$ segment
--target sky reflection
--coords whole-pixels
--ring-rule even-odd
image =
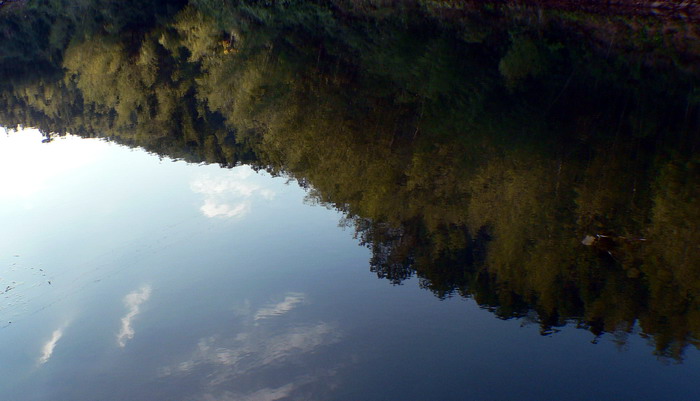
[[[269,401],[287,398],[309,387],[332,387],[332,378],[342,364],[338,359],[327,361],[321,366],[313,367],[308,363],[315,353],[341,341],[343,336],[335,324],[322,321],[289,324],[278,320],[306,302],[303,293],[287,293],[283,301],[272,305],[264,306],[242,317],[236,332],[209,336],[200,339],[187,359],[160,369],[160,378],[183,378],[188,377],[207,378],[201,382],[201,393],[192,396],[194,400],[232,400]]]
[[[140,305],[147,301],[150,297],[151,293],[151,285],[143,285],[140,289],[127,294],[124,299],[124,303],[128,310],[127,314],[121,318],[121,328],[117,336],[117,342],[120,347],[125,347],[126,343],[134,337],[135,333],[132,323],[133,319],[140,313]]]
[[[471,399],[507,399],[517,387],[519,399],[599,399],[613,393],[620,399],[665,399],[662,390],[675,385],[681,395],[696,394],[697,352],[693,350],[684,366],[663,366],[651,357],[643,339],[631,338],[629,350],[621,353],[609,340],[591,344],[590,332],[564,329],[556,336],[540,337],[537,325],[521,327],[518,320],[500,320],[468,299],[454,298],[440,301],[411,281],[401,286],[389,286],[366,268],[371,254],[349,232],[337,229],[338,212],[302,204],[304,190],[243,166],[232,170],[162,160],[142,151],[85,139],[95,147],[110,146],[96,163],[44,183],[27,198],[1,199],[0,289],[4,290],[0,304],[0,383],[4,399],[27,401],[62,400],[127,400],[218,401],[439,399],[462,400],[468,388]],[[246,213],[235,215],[208,213],[200,209],[208,200],[215,205],[247,205]],[[34,149],[60,149],[59,140],[42,145],[40,136],[31,133]],[[550,387],[539,384],[556,370],[557,378]],[[583,383],[610,383],[571,393]],[[231,224],[244,216],[245,224]]]
[[[43,345],[42,350],[42,354],[39,360],[39,364],[45,364],[51,357],[58,342],[63,335],[64,328],[60,328],[53,331],[51,338]]]
[[[42,143],[43,136],[37,129],[23,129],[18,132],[0,130],[0,171],[6,173],[0,175],[0,198],[26,198],[47,188],[55,177],[59,176],[91,164],[99,160],[109,144],[103,141],[95,139],[84,139],[72,136],[58,138],[48,143]]]
[[[207,217],[232,218],[242,218],[250,213],[254,200],[259,199],[272,200],[275,196],[275,192],[262,186],[256,181],[260,178],[249,166],[239,166],[229,171],[223,176],[200,175],[191,182],[190,187],[193,192],[203,195],[203,203],[199,210]]]
[[[305,297],[303,293],[291,293],[286,296],[284,300],[280,302],[270,306],[262,308],[257,311],[254,316],[254,320],[266,319],[271,317],[280,316],[290,311],[296,307],[303,302]]]

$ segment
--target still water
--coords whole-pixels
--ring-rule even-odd
[[[700,356],[695,349],[689,350],[683,363],[660,363],[636,331],[621,346],[611,334],[596,340],[592,333],[567,326],[553,336],[541,336],[538,325],[526,319],[501,320],[469,299],[456,297],[439,300],[409,279],[397,287],[378,279],[365,268],[371,252],[358,244],[351,230],[339,228],[340,212],[305,203],[306,192],[294,182],[243,166],[230,169],[171,160],[97,139],[82,139],[70,136],[45,143],[35,130],[1,135],[0,142],[3,178],[0,200],[2,275],[0,378],[5,400],[280,400],[285,399],[352,400],[661,399],[691,399],[697,395]]]
[[[353,1],[77,0],[73,2],[17,1],[0,3],[0,127],[0,190],[0,398],[19,401],[148,400],[696,400],[700,371],[700,38],[692,8],[653,13],[636,6],[592,4],[580,11],[554,1],[513,7],[509,2]]]

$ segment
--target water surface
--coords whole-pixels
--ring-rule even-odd
[[[27,1],[0,8],[1,42],[0,131],[0,361],[0,386],[11,400],[349,400],[692,399],[700,376],[697,335],[700,330],[700,158],[700,89],[697,29],[686,17],[605,10],[578,12],[554,6],[535,8],[414,1],[397,8],[362,2],[219,3],[195,1],[77,3],[70,6]]]
[[[635,328],[623,346],[613,335],[596,340],[591,333],[568,326],[554,336],[540,336],[538,324],[527,319],[499,320],[475,302],[457,297],[440,301],[411,280],[400,286],[390,286],[367,271],[368,249],[358,246],[351,230],[338,229],[339,212],[305,204],[306,193],[294,183],[243,167],[230,169],[177,162],[98,140],[69,137],[44,144],[36,131],[3,135],[2,148],[23,159],[41,152],[46,155],[37,172],[69,159],[74,164],[42,177],[25,165],[25,188],[4,184],[2,198],[3,242],[3,285],[11,286],[2,300],[3,388],[7,397],[20,400],[221,399],[550,399],[566,394],[569,399],[632,398],[653,400],[669,394],[693,396],[698,372],[697,351],[689,351],[684,364],[659,363]]]

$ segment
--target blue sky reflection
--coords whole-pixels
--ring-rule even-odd
[[[314,354],[342,340],[343,336],[336,324],[323,321],[290,324],[276,321],[297,308],[308,303],[303,293],[287,293],[282,301],[262,306],[249,313],[237,313],[240,319],[236,330],[225,334],[217,334],[200,338],[188,358],[160,369],[160,378],[182,378],[188,376],[203,378],[200,388],[201,392],[191,396],[197,400],[235,400],[268,401],[284,399],[301,392],[307,387],[332,386],[337,370],[344,364],[336,360],[325,366],[313,368],[305,362]],[[259,386],[267,381],[272,385]]]
[[[202,195],[203,201],[200,210],[205,217],[231,218],[241,218],[249,214],[255,200],[272,200],[275,196],[275,192],[261,185],[259,176],[248,166],[240,166],[217,176],[205,174],[199,175],[191,182],[190,187],[193,192]]]
[[[124,304],[127,308],[128,312],[121,319],[121,328],[117,336],[117,342],[120,347],[125,347],[127,342],[133,338],[135,334],[135,331],[133,327],[133,320],[141,311],[141,305],[149,299],[151,294],[151,285],[144,285],[139,289],[127,294],[124,298]]]

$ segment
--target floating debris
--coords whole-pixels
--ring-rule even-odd
[[[596,239],[594,236],[586,235],[582,241],[581,242],[582,244],[586,246],[590,246],[594,244],[596,240]]]
[[[630,238],[622,236],[611,236],[600,234],[593,235],[586,235],[581,242],[585,246],[599,245],[603,244],[608,245],[617,243],[622,242],[626,242],[647,241],[647,238]]]

